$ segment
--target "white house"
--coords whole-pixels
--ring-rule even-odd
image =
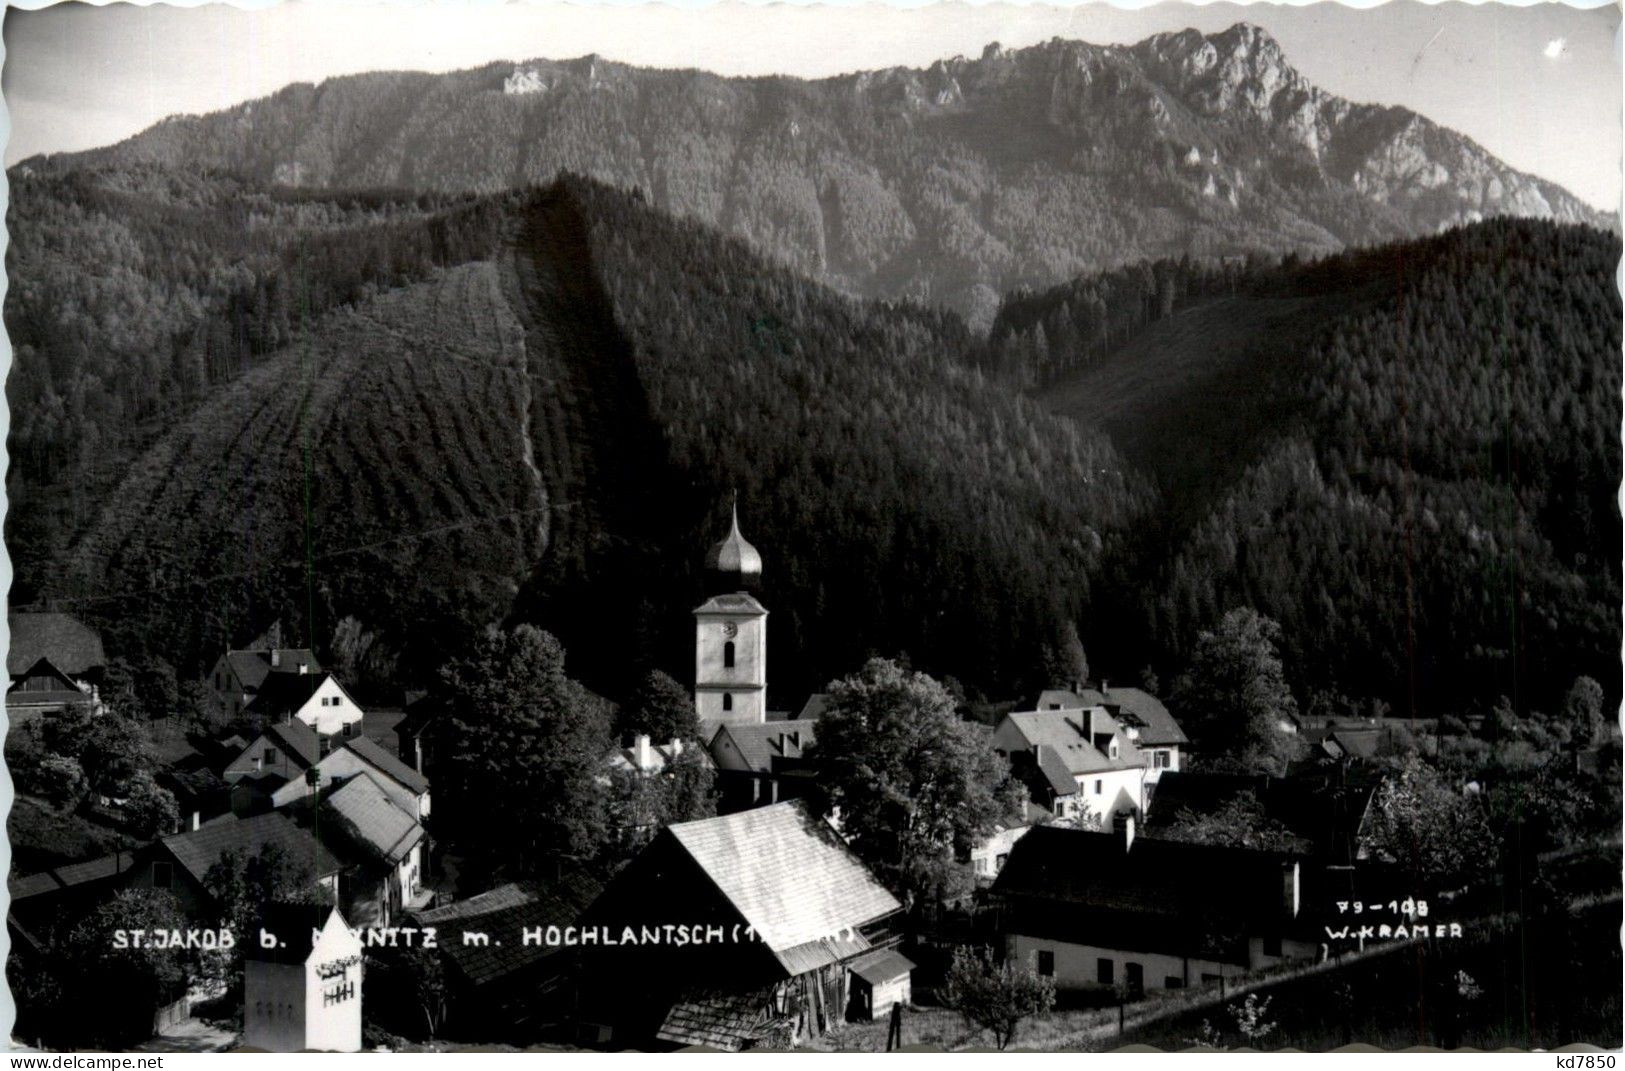
[[[389,799],[400,809],[421,819],[427,818],[431,811],[429,779],[398,759],[369,737],[356,736],[345,740],[314,763],[318,788],[325,794],[329,790],[363,774],[371,776]],[[311,794],[312,786],[303,777],[278,787],[271,795],[272,806],[278,809]]]
[[[1063,990],[1124,989],[1131,993],[1211,984],[1288,961],[1313,960],[1320,950],[1316,915],[1304,909],[1299,859],[1281,853],[1135,837],[1133,816],[1124,814],[1104,833],[1056,827],[1036,827],[1018,842],[990,892],[1008,960],[1050,978]]]
[[[1034,708],[1041,711],[1075,711],[1100,706],[1121,725],[1144,756],[1148,770],[1147,785],[1153,787],[1163,773],[1182,769],[1182,756],[1189,747],[1188,738],[1168,709],[1157,697],[1142,689],[1133,687],[1113,687],[1105,679],[1097,685],[1070,690],[1052,689],[1041,693]]]
[[[265,907],[258,929],[269,938],[264,941],[258,932],[244,940],[244,1045],[272,1052],[320,1051],[357,1053],[362,1047],[362,945],[337,909],[329,906],[274,904]]]
[[[1146,786],[1149,769],[1144,755],[1124,727],[1102,707],[1008,713],[994,730],[994,749],[1011,761],[1016,772],[1026,780],[1032,792],[1032,801],[1059,819],[1106,823],[1112,814],[1125,809],[1143,815],[1147,802]]]
[[[1001,871],[1016,842],[1033,827],[1023,824],[1008,827],[1000,826],[973,846],[970,853],[970,860],[973,873],[978,878],[992,879]]]
[[[332,674],[324,672],[309,673],[278,673],[267,676],[254,697],[244,710],[246,714],[270,722],[283,721],[291,717],[305,724],[324,737],[348,737],[360,735],[364,712]]]

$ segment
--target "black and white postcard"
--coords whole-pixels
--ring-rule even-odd
[[[6,440],[6,963],[12,1051],[212,1052],[1186,1050],[1621,1048],[1621,11],[1616,4],[1158,4],[376,3],[306,0],[248,6],[40,3],[4,11]]]

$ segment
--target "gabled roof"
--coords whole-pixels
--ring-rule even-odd
[[[295,713],[305,705],[322,685],[333,677],[327,672],[293,673],[279,672],[267,675],[255,696],[244,710],[259,717],[276,718]]]
[[[247,691],[255,691],[261,688],[267,678],[274,674],[298,676],[321,672],[321,667],[313,652],[308,649],[276,649],[279,665],[272,667],[272,650],[228,650],[225,657],[232,670]]]
[[[1140,688],[1108,686],[1108,690],[1086,688],[1076,692],[1065,690],[1048,690],[1042,693],[1038,705],[1040,709],[1046,709],[1053,703],[1059,702],[1066,708],[1105,706],[1124,723],[1139,728],[1140,745],[1188,745],[1188,738],[1164,704],[1156,697]]]
[[[1116,721],[1102,707],[1083,709],[1013,712],[1006,717],[1032,749],[1039,749],[1045,746],[1052,748],[1062,764],[1074,775],[1145,766],[1144,756]],[[1100,748],[1115,734],[1120,752],[1115,760]],[[1086,727],[1093,735],[1085,735]]]
[[[828,693],[813,693],[808,698],[794,720],[817,720],[823,713],[828,706],[831,698]]]
[[[106,657],[99,633],[70,614],[16,612],[7,615],[11,641],[7,656],[8,675],[19,676],[41,658],[48,658],[61,670],[70,675],[79,676],[106,665]]]
[[[1216,955],[1225,949],[1233,953],[1245,935],[1306,928],[1302,907],[1315,902],[1304,881],[1300,886],[1300,917],[1293,918],[1284,905],[1285,874],[1296,861],[1280,853],[1136,837],[1125,854],[1119,835],[1042,825],[1031,830],[1013,845],[1006,863],[993,885],[992,894],[1010,906],[1010,928],[1016,932],[1112,948],[1192,954],[1204,946]]]
[[[662,834],[675,839],[792,976],[865,950],[868,944],[852,931],[900,910],[902,905],[868,872],[827,822],[811,812],[802,801],[790,801],[726,816],[674,824]]]
[[[93,699],[88,692],[80,688],[75,681],[48,658],[42,657],[37,660],[11,684],[7,691],[6,702],[8,706],[36,706],[69,705],[75,703],[90,703]],[[50,681],[55,686],[48,688],[25,688],[26,684],[44,679]]]
[[[772,773],[775,759],[800,759],[809,745],[816,740],[816,721],[803,719],[741,724],[724,724],[712,738],[711,745],[714,753],[724,735],[733,741],[739,753],[752,770],[763,773]]]
[[[420,795],[429,790],[429,781],[425,776],[406,764],[375,741],[364,736],[345,739],[343,746],[354,753],[371,766],[416,794]]]
[[[272,740],[282,747],[301,769],[315,765],[321,758],[320,740],[316,732],[303,722],[295,719],[283,722],[276,722],[265,727],[262,735]]]
[[[325,803],[342,819],[351,838],[377,859],[391,865],[399,863],[424,836],[425,832],[416,817],[398,806],[371,775],[364,773],[350,779],[325,799]]]
[[[441,908],[415,913],[418,923],[437,927],[437,944],[463,975],[476,986],[497,982],[537,963],[558,950],[543,943],[526,943],[523,934],[550,926],[570,926],[601,889],[598,883],[582,872],[571,872],[550,883],[507,884],[484,894]],[[464,945],[463,932],[487,933],[489,944]]]
[[[202,884],[207,871],[229,851],[236,851],[251,858],[267,845],[277,845],[295,864],[309,864],[313,877],[320,878],[336,873],[339,868],[336,860],[314,837],[281,813],[273,811],[252,817],[206,825],[198,830],[163,837],[160,842],[197,883]]]

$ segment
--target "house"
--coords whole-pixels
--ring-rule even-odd
[[[1245,794],[1256,799],[1264,816],[1300,839],[1304,857],[1339,865],[1349,865],[1368,857],[1363,840],[1374,800],[1383,778],[1379,769],[1347,761],[1313,771],[1305,770],[1286,777],[1178,771],[1165,774],[1157,790],[1156,806],[1143,825],[1145,835],[1154,836],[1185,815],[1197,818],[1220,814]]]
[[[711,738],[708,750],[718,772],[719,809],[728,812],[804,796],[813,773],[811,765],[805,760],[805,751],[816,741],[816,720],[798,718],[793,720],[721,725]]]
[[[13,926],[26,934],[45,934],[65,921],[77,918],[107,899],[138,865],[138,854],[127,849],[91,859],[73,863],[26,875],[10,874],[7,881],[10,904],[8,917]]]
[[[1122,725],[1101,706],[1078,709],[1049,709],[1008,714],[993,731],[994,749],[1011,761],[1013,771],[1030,786],[1031,802],[1055,818],[1085,822],[1102,822],[1110,815],[1125,808],[1142,815],[1147,803],[1146,783],[1150,770],[1144,754]]]
[[[429,779],[406,764],[369,737],[359,736],[347,739],[314,762],[301,779],[277,786],[270,794],[270,804],[274,809],[287,806],[308,795],[315,789],[326,790],[341,785],[356,776],[369,775],[396,806],[422,820],[432,812]],[[307,731],[314,740],[314,732]]]
[[[420,772],[432,776],[436,755],[436,742],[441,726],[448,721],[448,712],[444,700],[437,696],[420,695],[408,702],[403,716],[394,728],[397,743],[396,752],[403,762]]]
[[[155,776],[157,783],[169,791],[176,799],[180,825],[178,833],[199,829],[206,822],[215,820],[231,813],[231,790],[224,780],[205,765],[164,767]]]
[[[199,915],[211,900],[205,880],[210,868],[232,853],[245,861],[271,849],[290,865],[305,870],[314,885],[337,897],[341,865],[320,841],[280,812],[269,812],[246,818],[225,820],[207,824],[198,829],[166,836],[141,850],[128,878],[130,885],[173,891],[189,914]]]
[[[325,672],[279,673],[266,676],[252,700],[244,709],[245,716],[263,724],[293,719],[302,722],[324,737],[349,737],[359,735],[364,713],[334,676]]]
[[[544,882],[509,883],[453,904],[411,912],[409,925],[434,928],[445,969],[449,1004],[445,1031],[457,1036],[525,1043],[573,1014],[573,992],[566,949],[540,941],[525,941],[525,933],[545,933],[547,927],[570,927],[603,887],[584,872],[571,871]]]
[[[1182,769],[1182,754],[1190,749],[1188,737],[1161,701],[1143,689],[1131,687],[1113,687],[1104,679],[1095,687],[1082,687],[1071,690],[1051,689],[1041,693],[1034,708],[1040,710],[1075,710],[1101,706],[1126,729],[1130,738],[1146,757],[1149,770],[1146,783],[1152,790],[1163,772]]]
[[[663,744],[655,744],[647,734],[635,734],[629,746],[618,746],[613,748],[606,759],[606,765],[609,769],[648,775],[662,772],[683,753],[685,746],[683,739],[675,739]],[[696,749],[704,764],[710,765],[712,761],[703,749]]]
[[[1135,818],[1126,812],[1114,817],[1112,831],[1096,832],[1052,826],[1035,827],[1016,843],[990,894],[1008,960],[1053,979],[1059,989],[1123,987],[1130,993],[1203,984],[1291,960],[1316,958],[1320,939],[1315,914],[1304,906],[1319,903],[1312,889],[1306,891],[1301,860],[1277,853],[1135,837]]]
[[[6,695],[6,710],[10,725],[15,728],[36,723],[45,716],[62,712],[77,704],[88,704],[99,711],[101,705],[96,689],[90,683],[77,681],[46,657],[41,657],[20,674],[14,674]]]
[[[7,655],[8,674],[13,683],[27,674],[42,659],[48,660],[56,669],[77,684],[98,685],[107,661],[101,638],[98,632],[72,615],[64,613],[13,612],[7,615],[10,639]]]
[[[772,1039],[786,1045],[819,1034],[844,1022],[853,995],[852,965],[867,954],[896,944],[891,927],[902,906],[853,855],[834,829],[799,800],[668,826],[614,878],[582,916],[572,934],[582,983],[580,1020],[597,1039],[619,1045],[706,1045],[734,1051]]]
[[[403,910],[428,906],[434,894],[422,886],[427,836],[415,812],[398,805],[371,774],[363,773],[350,778],[321,800],[321,812],[315,823],[329,845],[347,864],[340,884],[341,898],[347,916],[358,926],[390,926]],[[334,841],[335,832],[344,838],[343,846]]]
[[[272,940],[244,940],[243,1042],[246,1047],[272,1052],[326,1051],[331,1052],[359,1052],[362,1044],[362,944],[338,909],[328,906],[277,903],[264,906],[258,928]]]
[[[970,854],[971,869],[977,879],[991,881],[1002,869],[1015,843],[1033,827],[1024,823],[1009,826],[999,825],[989,834],[972,847]]]
[[[310,726],[298,721],[282,721],[269,724],[224,769],[221,778],[231,789],[231,807],[234,813],[245,814],[275,808],[274,794],[281,790],[285,798],[289,784],[301,795],[308,794],[305,775],[322,757],[322,743]]]
[[[290,675],[295,676],[319,673],[322,669],[313,652],[307,649],[284,648],[278,645],[258,649],[226,651],[217,661],[207,681],[220,698],[223,709],[228,719],[237,719],[253,701],[267,680],[275,676]]]

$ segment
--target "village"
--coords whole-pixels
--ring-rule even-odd
[[[1149,688],[1105,679],[1064,679],[1025,699],[971,712],[929,677],[882,658],[781,710],[770,690],[763,556],[742,534],[738,511],[705,560],[709,597],[694,610],[693,687],[656,682],[616,717],[617,739],[590,759],[584,792],[609,802],[597,856],[561,849],[567,837],[537,834],[469,771],[508,743],[462,739],[482,715],[445,694],[407,695],[398,707],[360,702],[310,647],[290,646],[279,628],[220,655],[207,679],[185,689],[187,702],[212,704],[213,720],[162,718],[132,725],[98,632],[64,611],[12,613],[7,758],[25,812],[90,846],[120,837],[114,850],[54,860],[24,853],[9,878],[10,978],[21,1044],[57,1047],[65,972],[103,972],[121,1010],[109,1047],[359,1051],[475,1044],[610,1049],[888,1049],[908,1045],[1014,1045],[1038,1029],[1050,1044],[1124,1040],[1137,1025],[1200,1011],[1206,1044],[1257,1044],[1270,1034],[1269,987],[1356,971],[1404,945],[1446,957],[1506,924],[1504,869],[1538,866],[1563,906],[1583,888],[1566,884],[1573,841],[1534,840],[1516,861],[1476,851],[1468,805],[1492,785],[1456,760],[1510,738],[1546,751],[1565,793],[1597,796],[1617,773],[1617,728],[1559,738],[1536,726],[1297,712],[1233,727],[1257,762],[1215,745],[1212,711],[1173,709]],[[1461,1030],[1474,981],[1464,972],[1445,1022]]]

